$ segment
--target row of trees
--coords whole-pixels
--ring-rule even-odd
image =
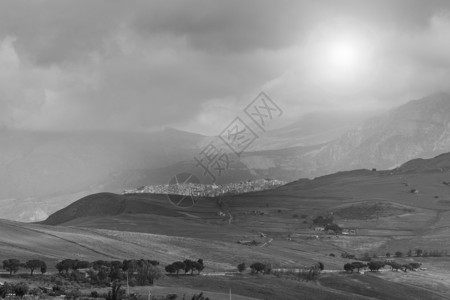
[[[170,264],[165,267],[165,270],[167,273],[179,275],[179,271],[184,271],[185,274],[189,272],[192,276],[194,271],[198,271],[198,275],[203,270],[205,266],[204,265],[203,259],[198,259],[197,261],[189,260],[191,259],[187,259],[183,261],[177,261]]]
[[[258,262],[255,262],[249,266],[250,269],[252,274],[256,274],[260,273],[265,274],[270,274],[271,272],[271,267],[270,265]],[[237,268],[240,273],[241,273],[248,269],[247,268],[246,264],[243,262],[238,265]]]
[[[415,262],[407,264],[400,264],[396,262],[371,261],[370,262],[366,264],[358,261],[359,262],[346,263],[344,266],[344,270],[348,272],[352,272],[356,269],[359,273],[361,268],[362,269],[369,268],[370,271],[379,271],[379,269],[383,268],[387,265],[391,267],[391,270],[395,271],[402,270],[405,272],[408,270],[416,270],[421,267],[421,263],[417,263]]]
[[[30,275],[33,275],[34,271],[38,269],[40,270],[42,274],[46,273],[47,271],[47,266],[45,262],[41,260],[34,259],[32,260],[28,260],[28,261],[24,263],[20,262],[20,260],[16,259],[8,259],[3,261],[3,269],[11,273],[10,274],[10,275],[14,274],[21,268],[25,268],[30,270]]]

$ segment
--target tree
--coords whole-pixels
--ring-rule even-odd
[[[75,260],[72,267],[74,270],[81,269],[86,269],[91,267],[93,265],[88,261],[81,261]]]
[[[59,273],[62,273],[64,270],[67,274],[68,273],[70,269],[76,269],[76,265],[78,261],[76,260],[68,259],[66,259],[62,261],[57,263],[56,267]]]
[[[122,269],[123,267],[123,263],[120,261],[111,261],[110,260],[109,265],[111,268],[112,269]]]
[[[30,275],[32,276],[35,269],[41,268],[42,265],[46,263],[40,260],[30,260],[25,263],[25,267],[30,270]]]
[[[113,280],[111,287],[111,291],[109,291],[106,299],[109,300],[117,300],[121,298],[125,293],[126,292],[122,289],[121,288],[122,284],[120,281],[116,280],[114,282]]]
[[[177,261],[172,264],[173,266],[176,270],[177,275],[178,275],[180,270],[185,270],[185,263],[180,261]]]
[[[410,264],[405,264],[400,267],[402,267],[404,272],[407,272],[407,270],[413,270],[413,269]]]
[[[177,272],[177,270],[173,264],[169,264],[171,265],[167,265],[165,268],[165,271],[168,273],[172,274]]]
[[[342,233],[342,228],[336,224],[332,223],[331,224],[327,224],[324,229],[326,231],[331,230],[335,232],[336,234],[341,233]]]
[[[367,264],[368,268],[372,271],[377,271],[381,268],[385,266],[385,263],[381,261],[372,261]]]
[[[250,267],[252,271],[252,273],[255,273],[264,272],[264,271],[266,267],[264,264],[257,262],[255,263],[253,263]]]
[[[194,268],[193,265],[194,261],[190,260],[191,259],[187,259],[183,261],[185,265],[184,272],[185,270],[185,274],[190,271],[191,271],[191,276],[193,273]]]
[[[347,272],[352,272],[353,274],[354,267],[352,263],[348,263],[344,264],[344,270]]]
[[[395,256],[398,257],[402,257],[403,255],[403,253],[399,251],[397,251],[396,253],[395,251]]]
[[[421,268],[419,267],[423,264],[419,263],[413,262],[409,264],[412,270],[417,270],[415,269]]]
[[[45,262],[43,260],[40,267],[41,274],[45,274],[47,271],[47,266]]]
[[[145,285],[149,285],[147,284],[153,285],[154,281],[155,280],[159,279],[162,275],[160,270],[158,268],[147,261],[143,260],[140,260],[137,266],[137,275],[136,279],[138,284],[142,286]]]
[[[321,272],[324,268],[324,267],[323,263],[319,262],[316,263],[310,267],[307,277],[307,280],[312,280],[316,278]]]
[[[192,270],[194,270],[198,271],[198,274],[200,274],[200,272],[204,269],[204,265],[197,261],[198,262],[193,262],[192,266]]]
[[[138,264],[136,260],[124,260],[122,266],[123,271],[127,272],[129,277],[131,275],[136,271],[137,265]]]
[[[10,275],[17,272],[19,269],[21,265],[20,261],[16,259],[9,259],[3,261],[3,269],[4,269],[9,272],[10,272]]]
[[[102,260],[97,260],[92,263],[92,266],[94,270],[98,271],[102,266],[111,267],[111,262]]]
[[[240,263],[237,267],[238,271],[241,273],[245,271],[247,267],[245,263]]]
[[[361,268],[363,268],[367,267],[367,265],[363,263],[359,262],[354,262],[351,264],[355,270],[356,268],[358,272],[359,272]]]
[[[416,256],[420,257],[421,255],[422,257],[423,251],[422,249],[416,249]]]
[[[388,251],[386,254],[386,257],[388,257],[388,259],[391,255]]]
[[[407,253],[408,258],[409,257],[412,257],[412,251],[410,248]]]
[[[391,262],[391,263],[386,264],[391,266],[391,270],[394,271],[394,270],[397,271],[400,269],[402,269],[402,265],[398,264],[400,263],[395,262]]]

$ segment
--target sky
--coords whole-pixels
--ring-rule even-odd
[[[170,127],[211,135],[216,134],[236,116],[263,90],[283,111],[283,122],[291,122],[310,112],[344,112],[365,113],[393,107],[411,100],[450,90],[450,1],[384,0],[323,1],[209,0],[163,0],[157,1],[79,0],[75,1],[57,0],[0,0],[0,127],[33,130],[114,130],[149,131]]]

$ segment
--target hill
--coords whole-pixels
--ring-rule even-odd
[[[374,251],[383,251],[399,244],[395,236],[402,237],[402,249],[428,243],[430,246],[438,242],[437,248],[450,247],[450,239],[445,237],[448,230],[445,217],[450,209],[450,188],[448,183],[450,154],[445,154],[432,159],[408,162],[396,169],[384,171],[356,170],[336,173],[312,179],[302,179],[273,190],[216,198],[199,198],[197,205],[189,209],[179,209],[171,205],[166,195],[141,194],[131,195],[97,194],[84,198],[53,214],[42,224],[57,225],[64,225],[143,232],[234,242],[251,237],[257,237],[259,232],[263,232],[269,236],[284,240],[292,233],[307,232],[314,225],[313,218],[333,214],[334,219],[341,227],[357,229],[369,239],[363,244],[360,237],[354,237],[344,245],[344,239],[327,243],[340,247],[353,247],[360,242],[362,246],[358,246],[361,252],[370,249]],[[378,239],[379,243],[371,245],[370,241]]]

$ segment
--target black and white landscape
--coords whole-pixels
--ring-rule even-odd
[[[450,299],[450,2],[442,0],[242,1],[77,1],[55,0],[30,1],[0,0],[0,263],[0,297],[39,299],[243,299]]]

